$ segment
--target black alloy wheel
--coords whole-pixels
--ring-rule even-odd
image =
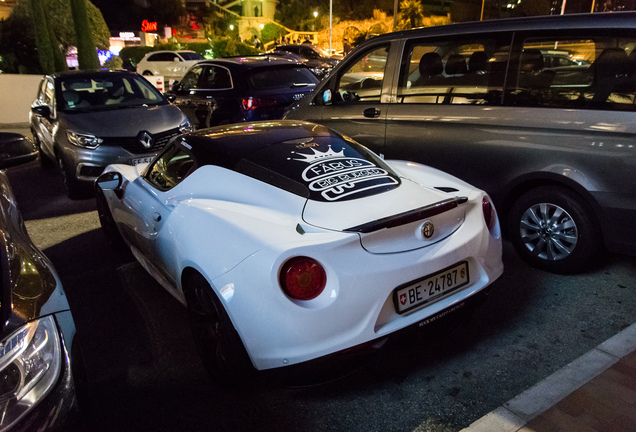
[[[205,367],[212,377],[220,384],[225,387],[238,384],[246,384],[249,378],[255,376],[255,370],[241,340],[223,306],[204,277],[198,273],[193,273],[187,279],[185,286],[185,295],[187,302],[188,315],[195,344]]]
[[[580,271],[590,264],[601,248],[601,238],[600,227],[592,210],[577,194],[565,188],[556,186],[547,186],[532,190],[521,197],[512,207],[508,218],[510,238],[521,257],[532,265],[543,270],[555,273],[568,274]]]

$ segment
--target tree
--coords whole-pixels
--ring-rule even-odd
[[[54,43],[52,42],[47,20],[43,5],[41,0],[30,0],[31,14],[33,21],[33,28],[34,30],[38,56],[43,72],[49,74],[55,71],[54,49],[55,49]]]
[[[73,46],[77,46],[77,40],[73,22],[73,18],[70,12],[70,0],[47,0],[47,11],[52,18],[50,22],[63,48],[63,52],[67,52],[69,47]],[[88,16],[91,30],[94,42],[99,49],[106,50],[109,48],[110,31],[99,9],[89,1],[86,2]]]
[[[402,29],[406,29],[420,27],[423,25],[423,21],[425,10],[420,0],[404,0],[400,3],[398,19],[398,27]]]
[[[86,4],[87,0],[70,0],[71,8],[76,36],[79,68],[83,70],[89,69],[99,69],[100,63],[97,54],[96,45],[90,27]]]

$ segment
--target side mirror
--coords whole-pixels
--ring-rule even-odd
[[[114,191],[119,198],[121,198],[122,192],[122,177],[120,173],[112,171],[104,173],[98,177],[95,181],[95,185],[105,191],[110,190]]]
[[[174,103],[176,101],[177,97],[176,95],[172,94],[165,94],[166,97],[169,102]]]
[[[37,158],[38,150],[34,143],[26,138],[22,134],[2,132],[0,135],[0,169],[4,169],[10,167],[20,165],[31,161]]]
[[[179,57],[175,56],[173,60],[173,62],[180,62],[182,61]]]
[[[51,113],[51,111],[49,107],[45,105],[41,105],[39,106],[35,106],[31,108],[32,112],[39,115],[43,117],[50,117]]]
[[[332,93],[331,89],[326,89],[322,94],[322,100],[324,105],[331,105],[332,103]]]

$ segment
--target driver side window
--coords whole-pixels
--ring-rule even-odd
[[[159,190],[166,191],[176,186],[192,172],[197,167],[194,158],[183,148],[179,145],[174,145],[155,160],[144,176],[147,181]]]
[[[356,62],[340,77],[338,85],[336,98],[346,103],[365,102],[380,102],[385,71],[389,50],[389,46],[383,46],[368,52]]]

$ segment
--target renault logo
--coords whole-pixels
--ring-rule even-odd
[[[422,226],[421,231],[422,235],[427,239],[433,236],[435,228],[434,227],[433,223],[429,221],[426,221]]]
[[[153,143],[153,139],[152,137],[149,133],[145,131],[142,131],[138,134],[137,138],[139,142],[144,148],[149,149],[152,147]]]

